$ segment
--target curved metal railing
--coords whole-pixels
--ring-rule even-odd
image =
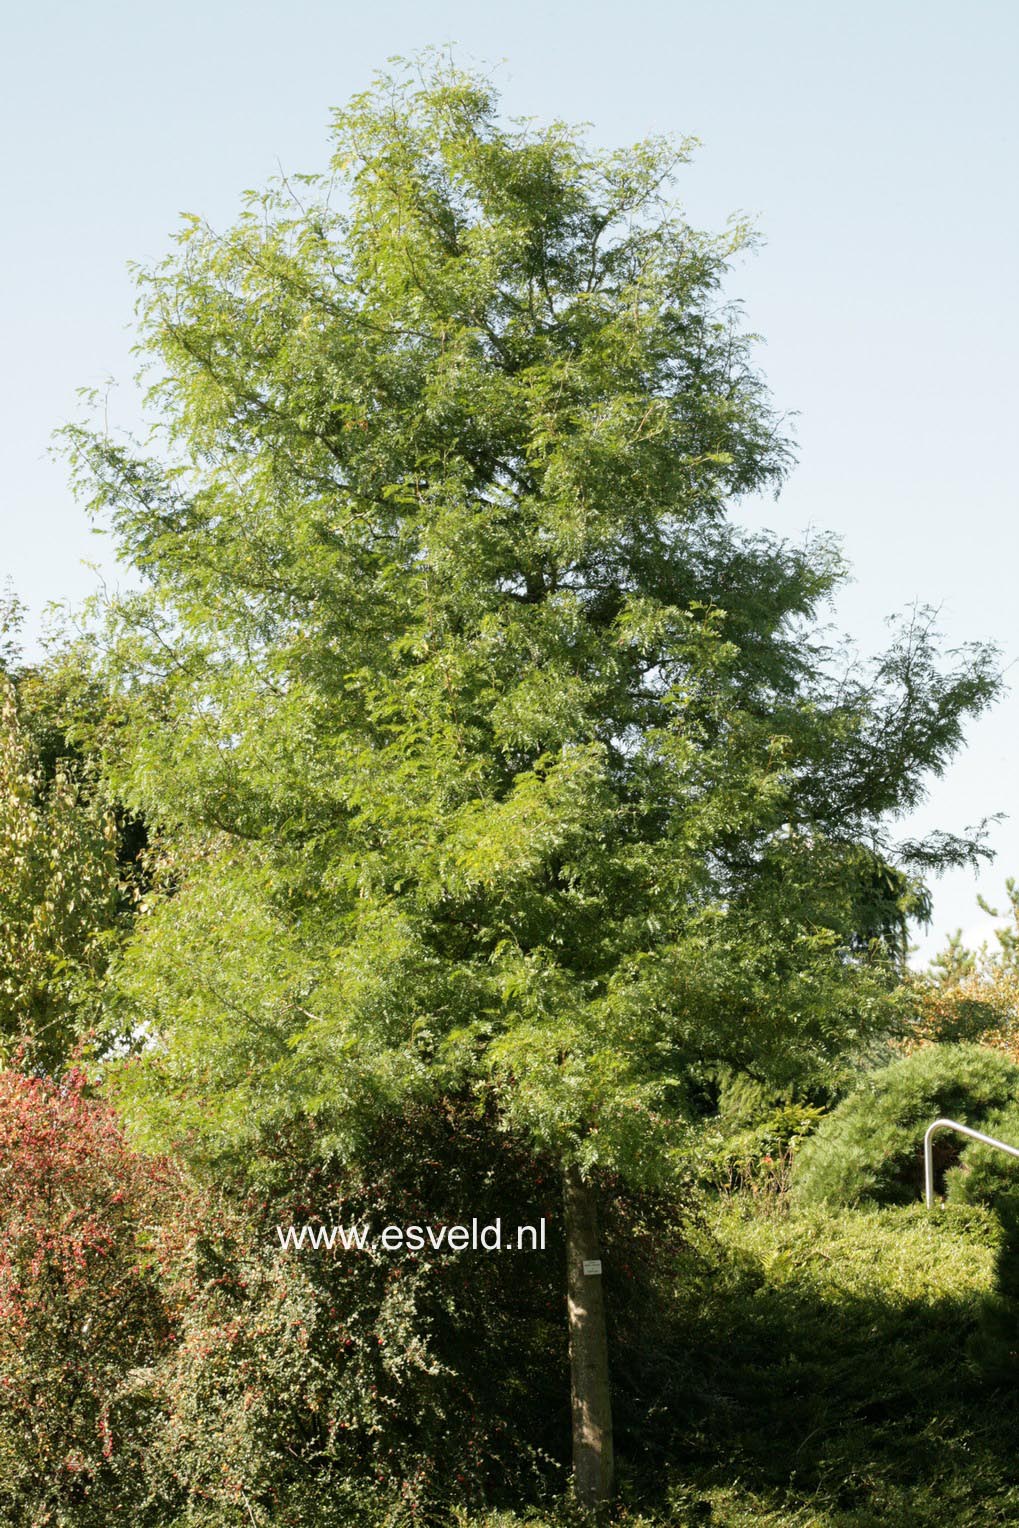
[[[932,1142],[934,1133],[943,1129],[951,1129],[980,1142],[1002,1150],[1012,1156],[1019,1158],[1019,1149],[970,1127],[946,1118],[938,1118],[928,1127],[924,1139],[925,1177],[925,1200],[928,1210],[934,1207],[933,1154]]]

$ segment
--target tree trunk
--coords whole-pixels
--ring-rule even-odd
[[[571,1379],[573,1478],[575,1495],[582,1506],[596,1511],[610,1500],[613,1486],[613,1437],[604,1300],[602,1284],[596,1196],[592,1185],[585,1183],[576,1167],[568,1166],[564,1174],[564,1194]],[[599,1271],[585,1273],[584,1264],[598,1264]]]

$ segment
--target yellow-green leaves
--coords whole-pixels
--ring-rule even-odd
[[[779,484],[791,455],[755,365],[753,340],[721,295],[727,260],[750,236],[739,224],[714,237],[690,229],[671,197],[688,146],[653,140],[620,154],[596,152],[574,128],[502,122],[491,84],[434,58],[382,80],[336,117],[332,180],[281,181],[254,197],[233,229],[193,222],[171,258],[140,276],[141,347],[155,370],[156,456],[114,448],[103,431],[72,435],[81,475],[148,589],[110,612],[107,672],[126,719],[105,751],[109,779],[170,846],[203,845],[162,887],[115,980],[150,1019],[163,1049],[151,1067],[155,1114],[164,1076],[201,1079],[194,1128],[210,1140],[249,1139],[293,1111],[330,1115],[329,1140],[352,1143],[366,1121],[424,1093],[485,1091],[506,1121],[553,1149],[640,1176],[661,1170],[692,1072],[727,1060],[788,1076],[812,1070],[886,1018],[909,896],[886,825],[955,747],[962,718],[986,704],[996,685],[986,652],[942,676],[929,630],[917,627],[872,674],[810,634],[842,567],[823,539],[796,548],[739,527],[740,497]],[[946,842],[912,849],[936,864]]]
[[[0,1048],[8,1060],[23,1046],[32,1065],[50,1067],[65,1060],[89,1015],[94,1018],[94,985],[106,967],[119,899],[116,830],[112,815],[84,792],[67,762],[58,760],[51,778],[46,778],[32,740],[20,722],[15,686],[0,673]]]

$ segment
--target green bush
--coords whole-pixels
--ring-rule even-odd
[[[995,1216],[980,1207],[951,1206],[934,1216],[917,1206],[762,1215],[749,1195],[719,1199],[694,1244],[677,1261],[668,1301],[672,1379],[657,1426],[668,1445],[640,1470],[621,1471],[621,1498],[615,1520],[621,1528],[976,1528],[1005,1528],[1019,1522],[1012,1387],[998,1389],[969,1355],[999,1299],[994,1287],[1002,1232]],[[542,1510],[451,1518],[458,1528],[578,1528],[562,1505]]]
[[[537,1503],[564,1490],[568,1468],[569,1396],[563,1281],[562,1209],[559,1177],[469,1100],[448,1100],[443,1108],[422,1107],[372,1143],[370,1174],[343,1173],[313,1156],[313,1144],[299,1134],[278,1143],[280,1173],[264,1201],[245,1206],[216,1188],[182,1228],[167,1220],[162,1232],[163,1291],[176,1339],[151,1376],[159,1420],[149,1435],[146,1474],[153,1497],[172,1511],[174,1528],[263,1528],[355,1528],[358,1523],[440,1523],[454,1506],[477,1511]],[[691,1212],[674,1201],[629,1195],[615,1179],[603,1181],[602,1229],[611,1330],[616,1436],[621,1469],[640,1469],[649,1447],[662,1440],[660,1419],[672,1389],[672,1359],[661,1339],[669,1320],[667,1304]],[[443,1225],[474,1215],[511,1227],[546,1220],[546,1251],[495,1256],[481,1251],[281,1251],[275,1226],[295,1222]]]
[[[778,1105],[766,1110],[752,1125],[735,1131],[726,1128],[726,1121],[721,1118],[715,1128],[706,1129],[697,1163],[698,1174],[707,1185],[721,1193],[746,1192],[761,1200],[781,1205],[788,1190],[792,1161],[799,1146],[817,1127],[825,1112],[820,1106],[793,1102]]]
[[[926,1127],[938,1116],[947,1116],[981,1129],[995,1113],[1019,1102],[1019,1067],[997,1053],[975,1044],[928,1046],[868,1076],[859,1088],[834,1109],[796,1155],[792,1187],[793,1200],[802,1205],[829,1203],[852,1205],[869,1200],[884,1204],[908,1203],[919,1198],[923,1187],[923,1138]],[[946,1132],[935,1137],[935,1164],[939,1188],[944,1186],[945,1171],[961,1160],[971,1160],[964,1138]]]
[[[653,1500],[632,1503],[662,1528],[742,1528],[749,1524],[783,1528],[878,1528],[902,1524],[914,1528],[982,1528],[1019,1522],[1019,1496],[1015,1468],[1014,1383],[1000,1389],[983,1364],[988,1321],[1002,1306],[996,1285],[1003,1230],[984,1207],[950,1206],[932,1215],[923,1208],[811,1209],[763,1217],[751,1201],[735,1197],[718,1203],[700,1273],[688,1259],[676,1279],[673,1343],[686,1364],[670,1399],[674,1440],[657,1488],[673,1477],[669,1513]]]
[[[988,1328],[988,1352],[982,1356],[986,1368],[999,1370],[1008,1369],[1013,1374],[1019,1358],[1019,1161],[991,1147],[973,1142],[968,1144],[958,1163],[946,1173],[947,1199],[955,1205],[991,1205],[1003,1228],[1004,1238],[998,1262],[996,1283],[1008,1302]],[[1019,1146],[1019,1104],[989,1113],[981,1123],[981,1130],[1004,1142]]]
[[[320,1528],[427,1515],[451,1500],[479,1506],[529,1498],[547,1474],[562,1482],[562,1460],[551,1457],[569,1435],[562,1380],[567,1360],[559,1285],[562,1257],[558,1180],[506,1136],[492,1144],[490,1120],[449,1102],[446,1110],[423,1109],[373,1144],[371,1172],[355,1177],[314,1159],[313,1141],[297,1136],[278,1143],[281,1174],[263,1201],[244,1203],[210,1188],[206,1207],[181,1228],[166,1220],[160,1241],[165,1297],[176,1340],[151,1377],[160,1417],[148,1444],[147,1475],[153,1497],[174,1511],[174,1524],[221,1528],[235,1523]],[[468,1249],[435,1253],[281,1249],[275,1227],[291,1224],[370,1224],[375,1236],[386,1223],[449,1224],[471,1214],[509,1226],[548,1218],[548,1251],[499,1257]]]

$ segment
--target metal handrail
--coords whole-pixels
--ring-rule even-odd
[[[925,1177],[925,1200],[928,1210],[934,1207],[933,1156],[932,1140],[934,1133],[940,1129],[952,1129],[980,1142],[1000,1149],[1012,1156],[1019,1158],[1019,1149],[960,1123],[946,1118],[938,1118],[928,1127],[924,1139]]]

